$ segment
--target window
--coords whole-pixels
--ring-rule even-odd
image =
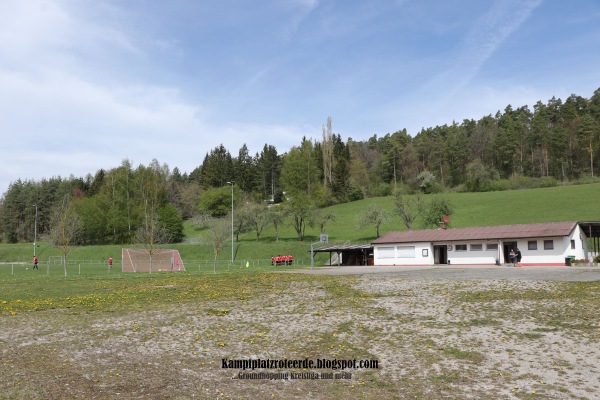
[[[576,247],[575,240],[572,240],[570,241],[571,245],[571,249],[575,249]]]
[[[537,241],[528,241],[528,250],[537,250]]]
[[[553,250],[554,248],[553,244],[553,240],[544,240],[544,250]]]
[[[455,247],[456,251],[467,251],[467,245],[465,244],[457,244]]]
[[[413,246],[397,246],[397,257],[400,258],[415,258],[415,247]]]
[[[491,251],[497,251],[498,249],[498,244],[496,243],[491,243],[486,245],[486,250]]]
[[[483,245],[481,244],[471,244],[470,246],[470,250],[473,251],[482,251],[483,247]]]
[[[383,259],[386,258],[395,258],[394,249],[394,247],[380,247],[379,246],[378,251],[379,258]]]

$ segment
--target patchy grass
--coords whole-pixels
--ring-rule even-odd
[[[478,363],[483,361],[483,355],[477,352],[462,350],[455,348],[450,347],[443,350],[445,354],[456,358],[462,360],[466,360],[474,363]]]
[[[0,399],[69,398],[204,398],[318,398],[479,399],[494,393],[497,398],[592,398],[599,388],[600,376],[594,361],[600,357],[600,336],[598,283],[440,281],[408,280],[391,277],[238,273],[226,275],[163,274],[116,276],[94,279],[49,277],[39,281],[0,280],[0,376]],[[379,368],[289,368],[246,370],[222,368],[222,359],[375,360]],[[236,379],[239,372],[314,372],[329,379]]]

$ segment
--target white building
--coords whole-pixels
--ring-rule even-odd
[[[566,259],[570,257],[577,260],[589,258],[588,245],[588,238],[593,238],[592,245],[597,253],[599,244],[597,240],[600,235],[600,222],[555,222],[547,223],[461,228],[402,231],[389,232],[373,242],[374,265],[432,265],[436,264],[479,265],[491,265],[508,263],[511,249],[519,249],[522,255],[521,265],[526,266],[563,266],[567,263]]]

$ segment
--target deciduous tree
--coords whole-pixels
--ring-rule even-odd
[[[210,237],[213,245],[214,263],[214,272],[216,273],[217,258],[224,246],[229,240],[231,236],[231,228],[230,221],[225,218],[218,218],[210,217],[206,222],[210,232]]]
[[[424,212],[423,224],[424,228],[430,228],[437,227],[444,222],[444,216],[450,217],[454,211],[454,205],[450,199],[442,195],[434,196]]]
[[[399,193],[395,197],[395,208],[397,213],[402,219],[407,228],[411,230],[416,219],[424,210],[425,206],[423,198],[418,194],[414,196],[406,196]]]
[[[358,215],[355,220],[358,229],[363,229],[369,226],[375,227],[376,231],[376,237],[378,238],[380,235],[380,226],[389,220],[389,212],[385,209],[377,206],[371,203],[366,211],[363,212]]]
[[[309,194],[300,192],[290,197],[290,199],[285,204],[285,213],[291,221],[291,224],[297,234],[297,238],[300,242],[304,240],[306,226],[311,226],[314,221],[314,216],[316,209],[313,198]]]
[[[58,250],[62,255],[64,271],[64,275],[67,276],[67,255],[72,245],[76,243],[78,233],[80,232],[81,226],[79,218],[74,206],[70,195],[65,195],[62,200],[55,209],[53,215],[50,229],[48,233],[48,240],[50,245]]]

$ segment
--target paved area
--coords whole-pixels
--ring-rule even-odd
[[[408,279],[463,279],[486,280],[518,280],[541,281],[593,281],[600,280],[600,267],[545,267],[541,266],[520,268],[500,266],[447,266],[353,266],[331,267],[317,267],[313,270],[309,269],[289,271],[295,273],[335,275],[354,275],[375,274],[382,276],[404,277]]]

